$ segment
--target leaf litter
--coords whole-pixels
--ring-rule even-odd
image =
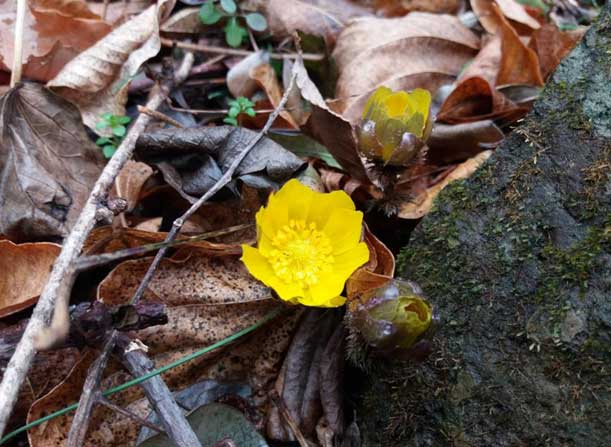
[[[410,229],[433,208],[436,195],[450,182],[468,177],[483,165],[518,120],[527,113],[545,81],[583,35],[586,26],[561,29],[593,19],[596,9],[581,8],[577,18],[554,7],[547,12],[514,0],[359,1],[222,1],[216,6],[203,1],[111,2],[106,5],[81,1],[37,0],[27,6],[23,60],[25,81],[2,95],[0,118],[0,243],[4,265],[0,282],[0,342],[13,346],[61,248],[105,162],[91,130],[105,136],[100,116],[133,118],[156,83],[169,86],[185,50],[180,48],[186,36],[198,40],[194,66],[183,85],[174,85],[159,111],[149,110],[154,122],[138,132],[135,153],[100,200],[101,214],[83,249],[83,269],[72,291],[72,303],[127,306],[172,227],[172,222],[229,173],[244,147],[260,138],[235,171],[230,181],[186,222],[144,291],[142,305],[165,305],[167,323],[125,332],[159,368],[252,326],[278,308],[283,311],[251,335],[164,372],[163,377],[203,445],[286,445],[289,441],[324,446],[361,445],[357,419],[347,398],[345,358],[356,359],[354,316],[395,278],[395,226]],[[277,282],[268,287],[254,278],[274,276],[251,271],[264,265],[242,262],[242,244],[257,244],[281,279],[283,256],[304,256],[291,266],[305,266],[308,259],[325,269],[325,247],[308,242],[324,236],[301,227],[299,222],[324,221],[324,206],[286,202],[273,213],[257,214],[274,190],[277,198],[293,177],[336,202],[337,208],[354,207],[365,216],[360,236],[370,254],[367,262],[349,273],[343,293],[347,306],[327,309],[281,304]],[[60,348],[39,354],[13,416],[13,427],[32,421],[79,400],[87,372],[99,354],[99,341],[84,347]],[[132,387],[111,396],[112,402],[133,414],[131,418],[102,405],[94,406],[85,445],[172,445],[167,438],[141,426],[137,418],[160,422],[141,389]],[[29,445],[64,445],[73,416],[67,413],[28,430]],[[15,13],[9,1],[1,6],[0,72],[8,73],[13,56],[12,30]],[[375,127],[393,129],[398,135],[374,133],[377,143],[364,139],[372,124],[365,110],[371,95],[384,89]],[[115,356],[103,372],[101,391],[128,381],[130,376]],[[199,11],[212,5],[233,17],[209,24]],[[431,101],[414,103],[410,91],[427,90]],[[392,140],[391,157],[368,149]],[[420,126],[392,127],[422,113]],[[270,116],[286,101],[264,136],[259,135]],[[252,111],[229,109],[248,101]],[[0,360],[6,362],[11,351],[7,347]]]

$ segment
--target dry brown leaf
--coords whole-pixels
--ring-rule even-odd
[[[231,94],[236,98],[241,96],[249,98],[254,94],[258,87],[256,80],[251,75],[251,71],[264,64],[268,63],[269,58],[264,51],[258,51],[242,59],[238,63],[231,67],[227,73],[226,78],[227,86]]]
[[[501,50],[502,40],[500,35],[495,35],[489,37],[478,54],[469,64],[461,74],[458,81],[474,77],[479,77],[485,79],[494,88],[500,65],[501,57]]]
[[[84,1],[74,0],[36,0],[28,2],[24,19],[23,52],[23,74],[25,78],[42,81],[46,81],[56,75],[66,63],[107,34],[111,29],[110,25],[101,20],[97,15],[91,12]],[[7,0],[0,3],[0,16],[4,25],[0,28],[0,70],[9,71],[12,66],[14,38],[15,3]]]
[[[111,113],[115,115],[124,115],[129,83],[144,62],[157,54],[160,48],[159,23],[171,9],[175,0],[159,0],[157,4],[150,7],[111,32],[104,38],[69,62],[47,85],[59,94],[78,106],[83,116],[83,122],[89,127],[93,129],[103,113]]]
[[[499,70],[496,81],[496,86],[519,84],[542,86],[544,83],[539,64],[539,60],[536,53],[524,44],[514,29],[502,15],[497,7],[493,7],[492,11],[499,19],[499,28],[502,41],[501,46],[501,58]]]
[[[399,217],[407,219],[416,219],[420,218],[429,212],[432,207],[434,200],[442,189],[444,188],[452,181],[466,178],[470,176],[492,155],[493,151],[488,150],[482,152],[475,156],[458,165],[446,176],[441,181],[430,187],[410,202],[402,204],[398,213]]]
[[[333,44],[338,34],[351,18],[371,14],[370,10],[346,0],[269,0],[257,2],[265,7],[265,11],[271,33],[278,39],[291,35],[296,31],[323,37],[328,44]]]
[[[361,267],[351,275],[346,284],[347,297],[349,301],[349,309],[353,309],[360,303],[359,298],[369,291],[381,287],[394,277],[395,269],[395,258],[391,251],[371,232],[367,226],[365,227],[364,239],[369,248],[370,256],[368,263]]]
[[[500,18],[494,11],[496,3],[503,16],[512,21],[517,32],[521,34],[530,34],[534,30],[539,29],[541,25],[538,21],[527,12],[526,8],[515,0],[471,0],[471,6],[485,30],[492,34],[496,34],[501,26]]]
[[[446,99],[439,110],[437,117],[437,121],[451,124],[472,122],[492,119],[513,122],[524,115],[528,110],[519,107],[491,86],[485,78],[473,77],[461,81],[458,85]]]
[[[255,80],[259,86],[266,94],[270,102],[273,109],[277,108],[283,96],[283,92],[273,67],[270,64],[266,63],[254,68],[250,71],[251,78]],[[298,129],[299,125],[295,121],[292,116],[288,111],[284,110],[280,112],[280,117],[286,121],[292,129]]]
[[[0,137],[0,198],[0,231],[15,241],[22,241],[65,236],[75,221],[103,167],[103,158],[99,148],[90,139],[82,125],[80,114],[72,104],[38,84],[28,83],[18,85],[0,98],[0,124],[2,131]]]
[[[207,25],[203,24],[199,16],[200,7],[195,7],[193,8],[185,8],[180,10],[167,19],[161,26],[161,31],[165,34],[177,34],[181,35],[188,34],[196,34],[205,31]]]
[[[462,0],[375,0],[375,7],[377,11],[382,12],[386,17],[403,16],[414,11],[442,14],[453,14],[457,12],[462,5]]]
[[[188,249],[174,259],[164,259],[142,299],[160,301],[167,305],[169,323],[133,333],[149,348],[148,354],[158,367],[222,339],[260,320],[271,311],[279,306],[279,302],[272,298],[269,290],[251,277],[237,256],[210,257],[199,249]],[[231,346],[226,353],[214,352],[173,369],[164,374],[164,380],[171,390],[181,389],[205,379],[244,381],[249,383],[260,405],[265,403],[267,392],[278,372],[283,355],[288,345],[297,314],[285,315],[279,317],[238,345]],[[101,408],[96,408],[92,417],[86,446],[117,445],[132,445],[140,427],[130,420]],[[108,303],[124,303],[132,296],[152,258],[123,262],[99,285],[99,298]],[[29,420],[60,407],[66,402],[78,400],[84,375],[76,370],[64,383],[34,405],[29,415]],[[30,431],[31,445],[58,445],[65,439],[72,415],[52,420],[47,424]],[[143,417],[151,411],[138,386],[113,396],[113,401]],[[114,364],[109,366],[107,375],[102,384],[103,390],[128,380],[127,375]],[[87,366],[79,364],[81,372]]]
[[[479,38],[467,28],[454,16],[423,13],[411,13],[405,17],[392,19],[374,18],[366,18],[355,20],[340,34],[333,56],[338,65],[339,75],[336,90],[336,97],[342,100],[339,110],[345,118],[354,123],[359,119],[366,100],[375,89],[383,85],[393,89],[410,90],[418,87],[428,89],[434,94],[438,87],[447,83],[458,75],[465,64],[474,57],[479,47]]]
[[[33,305],[37,300],[47,280],[54,262],[59,253],[61,247],[56,244],[43,242],[18,244],[3,239],[0,243],[0,292],[0,318],[14,313]]]
[[[127,212],[131,212],[138,202],[142,188],[147,180],[153,175],[153,169],[145,163],[129,160],[124,166],[117,177],[112,191],[114,195],[127,201]]]
[[[583,36],[587,28],[583,27],[572,31],[561,31],[554,23],[549,23],[534,32],[529,43],[529,48],[535,51],[538,56],[543,78],[546,79],[553,72],[560,62],[579,42]]]

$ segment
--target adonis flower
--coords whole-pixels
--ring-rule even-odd
[[[432,126],[430,115],[431,94],[425,89],[416,89],[410,92],[401,91],[395,92],[386,87],[380,87],[369,98],[364,108],[360,125],[357,130],[359,138],[359,150],[362,155],[374,160],[382,160],[385,164],[398,165],[406,165],[416,156],[430,133]]]
[[[281,299],[289,302],[318,307],[340,307],[346,300],[340,295],[349,276],[360,266],[369,260],[368,246],[361,241],[363,213],[355,210],[355,205],[345,192],[317,193],[295,180],[290,180],[276,193],[270,196],[267,206],[260,209],[256,216],[258,248],[244,245],[242,260],[252,275],[274,290]]]

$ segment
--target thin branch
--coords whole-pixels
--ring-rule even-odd
[[[248,56],[256,52],[253,51],[206,45],[202,45],[162,38],[161,41],[162,45],[169,47],[176,47],[198,52],[239,56]],[[307,53],[303,54],[295,53],[280,53],[272,52],[268,55],[273,59],[297,59],[302,58],[303,60],[318,61],[323,60],[326,56],[323,54],[317,54]]]
[[[179,122],[168,116],[156,110],[149,109],[145,106],[138,105],[137,109],[141,113],[147,114],[153,118],[171,125],[178,128],[185,128]]]
[[[98,396],[98,402],[103,405],[112,410],[129,418],[133,420],[139,424],[147,427],[158,433],[162,433],[164,432],[163,428],[147,420],[142,418],[130,411],[119,406],[115,404],[107,398],[100,393]]]
[[[79,447],[83,445],[86,437],[90,417],[94,406],[97,402],[97,397],[99,394],[99,388],[102,376],[115,343],[117,334],[114,330],[106,342],[101,354],[91,366],[88,372],[80,399],[78,408],[71,425],[66,446],[69,447]]]
[[[260,131],[242,150],[236,157],[221,178],[202,196],[180,217],[174,221],[172,227],[165,240],[166,243],[172,242],[177,237],[178,233],[185,222],[209,199],[231,181],[236,170],[242,161],[247,155],[268,131],[271,127],[273,123],[283,109],[288,99],[288,95],[295,83],[297,75],[297,64],[294,64],[289,85],[286,90],[277,107],[270,115],[265,125]],[[134,304],[138,302],[146,289],[168,248],[167,246],[160,248],[139,285],[130,302]]]
[[[152,118],[142,113],[135,121],[122,143],[107,164],[95,184],[71,232],[65,239],[61,250],[22,337],[4,373],[0,387],[0,436],[4,432],[17,398],[19,390],[30,368],[37,349],[46,338],[53,338],[53,333],[49,334],[48,326],[51,322],[51,329],[58,325],[69,326],[68,309],[69,294],[71,287],[67,287],[74,278],[67,274],[74,270],[73,265],[80,253],[87,237],[96,223],[96,212],[107,196],[119,172],[132,155],[136,141]],[[168,93],[171,85],[153,87],[146,105],[150,109],[156,109],[161,105]],[[177,83],[182,81],[187,77],[193,62],[193,53],[187,53],[176,75]],[[66,321],[52,320],[54,313],[61,316],[65,313]]]
[[[14,87],[21,79],[22,75],[23,47],[24,29],[24,25],[27,2],[27,0],[17,0],[17,8],[15,21],[14,40],[14,47],[12,68],[11,72],[10,87]]]
[[[170,242],[162,242],[147,244],[141,246],[119,250],[109,253],[105,253],[98,255],[81,256],[76,262],[76,270],[81,271],[106,264],[123,259],[143,254],[156,250],[165,246],[171,247],[188,244],[247,229],[255,225],[253,224],[243,224],[205,233]]]

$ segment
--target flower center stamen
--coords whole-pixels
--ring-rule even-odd
[[[283,226],[272,239],[272,245],[274,249],[270,251],[267,257],[277,277],[287,283],[293,283],[305,288],[317,284],[320,278],[320,274],[331,271],[334,260],[332,253],[332,246],[328,237],[322,232],[318,230],[315,223],[306,224],[304,220],[291,220],[288,224]]]

